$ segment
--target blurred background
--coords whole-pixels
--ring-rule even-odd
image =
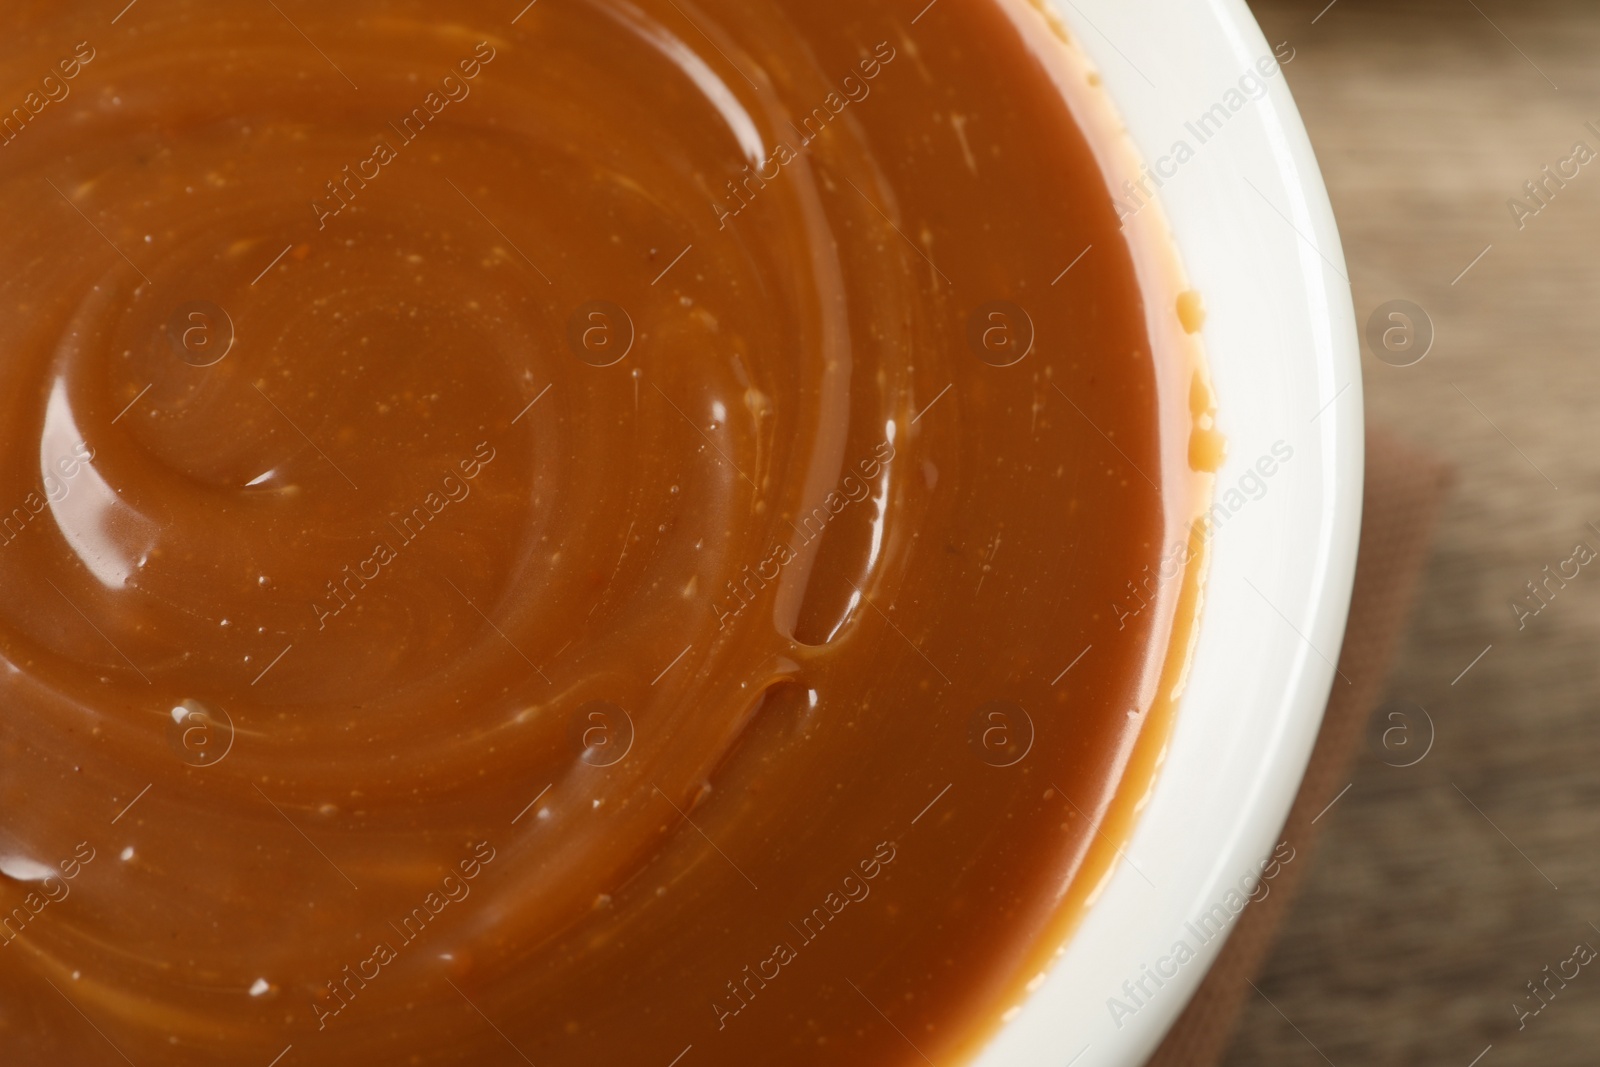
[[[1452,463],[1456,473],[1410,625],[1367,742],[1346,776],[1351,785],[1322,820],[1310,875],[1284,925],[1223,1061],[1231,1065],[1321,1065],[1556,1065],[1600,1063],[1600,960],[1582,966],[1578,945],[1600,946],[1600,559],[1583,566],[1580,543],[1600,553],[1600,384],[1595,328],[1600,299],[1600,155],[1584,165],[1578,143],[1600,154],[1600,4],[1578,0],[1257,0],[1251,5],[1270,42],[1290,41],[1297,57],[1284,68],[1322,166],[1344,241],[1359,325],[1389,300],[1406,299],[1425,309],[1436,337],[1422,361],[1400,368],[1363,353],[1368,418]],[[1388,725],[1430,721],[1435,735],[1426,756],[1408,768],[1380,740]],[[1527,582],[1544,583],[1547,568],[1579,576],[1546,584],[1542,601],[1529,596]],[[1529,196],[1528,182],[1544,182],[1539,201]]]

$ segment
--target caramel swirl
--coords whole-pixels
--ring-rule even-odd
[[[1089,76],[1036,10],[1020,0],[905,5],[855,0],[595,0],[545,3],[133,4],[118,14],[23,0],[0,16],[0,187],[12,217],[0,246],[0,776],[0,1059],[12,1064],[264,1065],[669,1063],[878,1065],[966,1055],[1065,936],[1153,772],[1196,609],[1197,564],[1157,576],[1203,499],[1187,456],[1210,403],[1177,319],[1176,289],[1145,224],[1122,231],[1103,170],[1120,150]]]

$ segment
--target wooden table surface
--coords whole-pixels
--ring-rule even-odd
[[[1600,1064],[1600,960],[1579,967],[1574,947],[1600,943],[1600,559],[1552,590],[1538,614],[1520,618],[1511,604],[1585,542],[1599,553],[1600,379],[1594,323],[1600,303],[1600,156],[1560,187],[1520,227],[1507,203],[1550,166],[1572,158],[1577,141],[1599,153],[1600,79],[1600,3],[1463,1],[1258,0],[1255,11],[1272,43],[1288,39],[1298,52],[1286,75],[1311,133],[1341,227],[1359,319],[1392,298],[1412,299],[1432,316],[1438,339],[1422,363],[1398,369],[1363,355],[1369,417],[1452,459],[1459,474],[1384,709],[1426,708],[1436,729],[1433,750],[1412,768],[1388,767],[1369,746],[1349,773],[1353,786],[1327,815],[1314,869],[1242,1019],[1228,1065],[1440,1065],[1492,1067]],[[1544,983],[1543,1009],[1527,988],[1563,969],[1577,977]]]

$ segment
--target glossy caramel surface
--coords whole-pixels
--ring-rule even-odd
[[[1152,771],[1197,601],[1186,526],[1197,507],[1188,429],[1210,400],[1176,331],[1177,300],[1138,265],[1080,116],[1103,105],[1038,12],[1014,0],[947,0],[932,6],[857,0],[583,0],[222,4],[147,0],[123,9],[23,0],[0,15],[0,182],[0,702],[0,1062],[19,1065],[718,1064],[945,1065],[969,1053],[1070,929]]]

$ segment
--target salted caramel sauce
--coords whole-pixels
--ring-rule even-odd
[[[108,11],[22,0],[0,17],[0,185],[13,224],[0,233],[0,921],[0,1060],[8,1064],[905,1064],[968,1058],[1056,952],[1110,873],[1156,771],[1193,643],[1205,558],[1200,514],[1220,448],[1192,336],[1199,324],[1154,209],[1122,223],[1106,177],[1127,151],[1091,71],[1040,9],[1020,0],[949,0],[927,8],[861,0],[667,0],[219,5],[167,0]]]

